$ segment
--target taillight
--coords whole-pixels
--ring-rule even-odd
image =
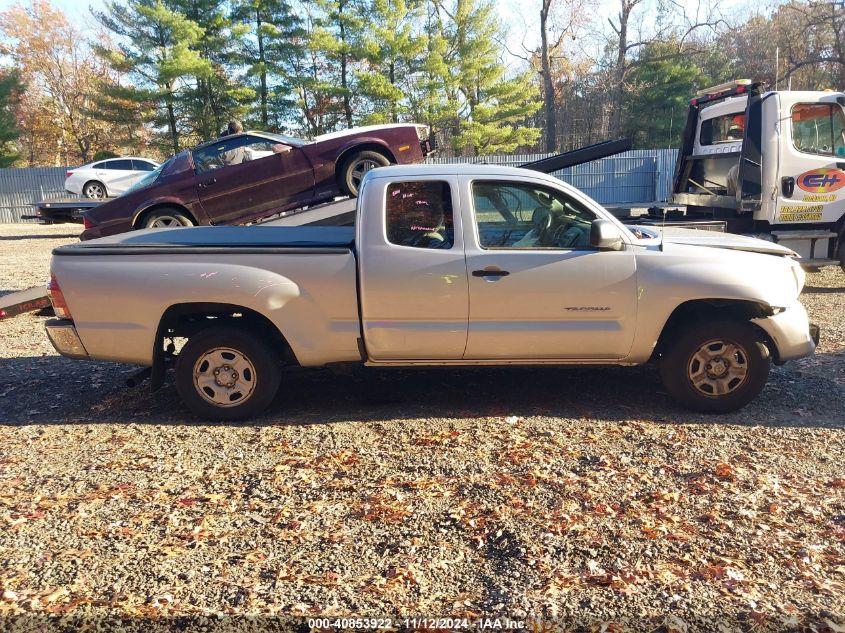
[[[94,227],[94,223],[86,216],[88,215],[83,215],[83,224],[85,229],[89,229]]]
[[[67,319],[72,319],[72,317],[62,292],[56,279],[52,271],[47,286],[47,293],[57,317]]]
[[[66,178],[68,178],[72,176],[74,172],[70,171],[67,171],[66,174]]]

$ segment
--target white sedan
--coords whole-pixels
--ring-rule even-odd
[[[120,195],[159,165],[157,162],[143,158],[130,157],[109,159],[91,163],[68,171],[66,175],[65,188],[68,192],[90,198],[104,198]]]

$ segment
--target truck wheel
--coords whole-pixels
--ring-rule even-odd
[[[143,228],[170,228],[182,226],[195,226],[195,222],[180,209],[173,207],[165,207],[154,210],[143,219]]]
[[[102,199],[106,197],[106,188],[100,181],[89,181],[84,186],[82,191],[84,197],[92,199]]]
[[[660,366],[661,379],[669,394],[680,403],[694,410],[712,413],[725,413],[740,409],[754,399],[761,392],[767,381],[770,366],[769,355],[762,342],[762,337],[750,323],[738,321],[696,322],[677,338],[661,359]]]
[[[177,391],[188,408],[200,418],[216,420],[234,420],[250,418],[264,411],[276,394],[280,380],[280,362],[265,342],[239,329],[228,327],[213,327],[202,331],[189,339],[177,357],[175,373]]]
[[[356,197],[359,190],[361,181],[366,173],[372,169],[389,165],[391,161],[384,155],[375,151],[362,151],[354,154],[344,161],[340,171],[340,181],[341,187],[346,193],[352,197]]]

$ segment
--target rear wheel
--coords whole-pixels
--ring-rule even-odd
[[[100,181],[88,181],[83,188],[83,196],[87,198],[96,199],[102,199],[106,197],[106,188]]]
[[[234,420],[252,417],[262,412],[274,398],[280,382],[280,362],[269,346],[258,338],[236,328],[226,327],[214,327],[202,331],[189,339],[177,357],[175,373],[177,391],[190,410],[200,418],[218,420]]]
[[[770,367],[769,355],[763,343],[762,336],[750,323],[738,321],[695,322],[673,342],[661,359],[660,372],[663,383],[670,395],[680,403],[692,409],[705,412],[724,413],[739,409],[746,405],[758,395],[766,384]]]
[[[375,151],[362,151],[353,154],[343,162],[340,172],[340,182],[341,186],[346,193],[352,197],[356,197],[359,191],[361,182],[366,173],[372,169],[389,165],[391,161],[384,155]]]
[[[151,212],[143,219],[143,228],[170,228],[182,226],[194,226],[195,224],[193,220],[185,214],[183,210],[173,207],[162,207]]]

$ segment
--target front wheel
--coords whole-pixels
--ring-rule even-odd
[[[390,160],[381,153],[373,151],[362,151],[354,154],[344,161],[340,171],[340,185],[345,192],[352,197],[357,197],[360,187],[361,182],[367,172],[373,169],[386,166],[390,164]]]
[[[769,355],[760,334],[750,323],[738,321],[713,321],[694,323],[672,343],[660,362],[660,371],[662,382],[671,396],[680,403],[694,410],[712,413],[724,413],[737,410],[748,404],[761,392],[767,381],[770,367]]]
[[[280,362],[267,344],[256,337],[239,329],[230,327],[213,327],[202,331],[189,339],[177,357],[175,373],[177,391],[188,408],[200,418],[216,420],[234,420],[250,418],[264,411],[273,399],[280,383]]]

